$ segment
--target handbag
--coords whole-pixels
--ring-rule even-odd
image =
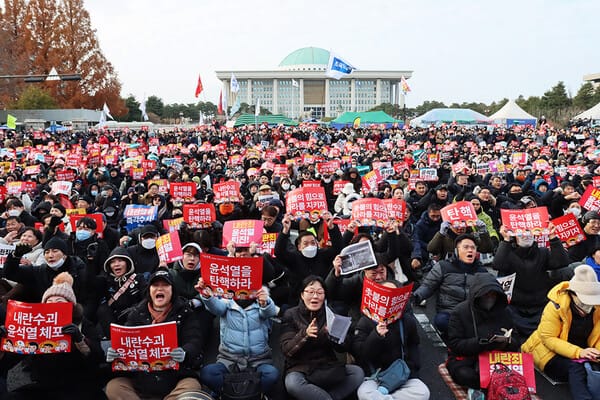
[[[223,385],[221,393],[221,400],[259,400],[262,398],[261,385],[261,373],[252,367],[248,367],[244,370],[242,372],[237,364],[233,364],[229,369],[229,373],[225,374],[223,378]]]
[[[404,385],[408,381],[410,374],[410,369],[404,360],[404,334],[403,321],[399,320],[399,325],[401,341],[401,358],[396,359],[388,368],[382,371],[379,370],[375,373],[374,378],[378,385],[385,387],[388,391],[388,393],[392,393]]]
[[[586,372],[587,380],[587,386],[589,391],[595,399],[600,397],[600,364],[596,363],[585,362],[584,364]]]
[[[346,377],[345,365],[341,361],[324,366],[316,367],[311,372],[306,375],[306,379],[311,383],[324,389],[328,389],[342,382]]]

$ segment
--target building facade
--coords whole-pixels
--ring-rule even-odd
[[[228,102],[231,106],[238,96],[241,103],[255,105],[260,98],[260,107],[268,109],[272,114],[282,114],[293,119],[313,118],[320,119],[324,117],[334,118],[347,111],[358,112],[369,110],[382,103],[401,104],[400,82],[402,77],[409,79],[412,75],[412,71],[372,71],[355,70],[348,78],[337,80],[330,78],[325,75],[329,59],[329,51],[314,46],[295,50],[282,60],[277,69],[265,71],[217,71],[217,76],[222,82],[228,94]],[[230,92],[230,81],[233,73],[239,85],[239,91],[235,94]]]

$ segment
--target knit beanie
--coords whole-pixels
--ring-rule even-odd
[[[61,251],[64,255],[67,255],[68,253],[67,245],[65,241],[55,236],[50,239],[44,246],[44,251],[51,249],[57,249]]]
[[[74,304],[76,304],[76,298],[72,287],[73,283],[73,277],[67,272],[62,272],[55,277],[53,281],[53,285],[45,291],[42,298],[42,302],[45,303],[47,299],[53,296],[57,296],[61,297]]]

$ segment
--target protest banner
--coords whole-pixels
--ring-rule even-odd
[[[74,232],[76,231],[76,226],[78,221],[83,218],[86,217],[92,218],[96,223],[96,227],[95,231],[99,239],[104,237],[103,236],[104,224],[102,214],[95,213],[93,214],[73,214],[69,215],[69,218],[71,226],[71,231]]]
[[[511,154],[511,164],[514,165],[526,165],[528,162],[528,154],[523,152],[516,152]]]
[[[295,189],[287,193],[286,198],[286,211],[290,214],[297,218],[302,217],[307,217],[309,213],[316,212],[322,214],[328,210],[324,187],[310,188],[300,187],[302,188]]]
[[[39,354],[62,353],[71,352],[71,336],[62,333],[62,327],[72,323],[73,303],[27,303],[9,300],[6,313],[5,326],[7,334],[2,340],[2,351],[23,354]]]
[[[509,275],[501,277],[497,277],[497,280],[500,284],[503,290],[507,297],[509,303],[510,303],[512,296],[514,285],[516,278],[516,273],[514,273]]]
[[[340,194],[345,185],[345,184],[349,183],[349,181],[343,180],[336,180],[335,182],[334,180],[333,191],[333,195],[337,195],[336,196]]]
[[[184,222],[184,217],[179,217],[181,218],[169,219],[164,219],[163,222],[163,227],[167,232],[171,232],[178,231],[182,222]]]
[[[68,181],[54,181],[51,186],[51,190],[52,194],[62,194],[66,195],[70,197],[71,196],[72,182]]]
[[[352,202],[352,215],[351,219],[358,222],[362,226],[384,226],[388,219],[388,209],[383,200],[375,198],[366,198],[362,199],[359,199]]]
[[[556,228],[556,234],[566,248],[573,246],[583,241],[586,237],[576,217],[572,213],[568,213],[560,217],[556,218],[551,221]]]
[[[446,206],[441,209],[441,214],[443,222],[449,222],[454,227],[471,227],[475,225],[477,220],[477,214],[473,206],[470,201],[462,201],[453,203]]]
[[[362,178],[362,184],[363,192],[368,193],[377,191],[379,182],[383,180],[380,170],[375,169],[365,174]]]
[[[263,257],[228,257],[202,253],[200,256],[201,274],[206,285],[210,287],[214,294],[220,297],[224,297],[230,299],[251,299],[256,297],[256,292],[262,287]]]
[[[131,168],[130,169],[130,176],[131,176],[133,180],[138,181],[144,180],[146,174],[146,170],[143,168],[137,168],[133,167]]]
[[[528,353],[491,351],[492,352],[483,352],[479,354],[480,386],[486,389],[489,385],[491,374],[495,369],[497,363],[501,363],[524,377],[530,393],[536,393],[535,373],[534,368],[533,355]]]
[[[507,229],[510,236],[520,236],[530,234],[534,236],[546,235],[550,233],[548,228],[549,218],[547,208],[545,207],[539,207],[519,210],[507,209],[501,209],[501,219],[502,223]]]
[[[263,220],[257,220],[249,219],[247,220],[240,220],[226,221],[223,227],[223,231],[222,235],[223,239],[223,247],[227,247],[228,243],[233,241],[237,247],[248,247],[254,242],[257,246],[262,242],[263,226]]]
[[[302,187],[305,188],[317,188],[321,187],[321,181],[319,180],[303,180],[302,183]]]
[[[75,215],[79,215],[84,216],[86,213],[86,209],[84,208],[75,208],[71,209],[66,209],[65,211],[67,216]],[[72,223],[71,225],[74,231],[74,226]]]
[[[262,242],[258,248],[258,252],[261,254],[268,254],[272,257],[274,257],[274,250],[276,241],[278,234],[276,233],[263,233],[262,236]]]
[[[159,189],[159,193],[164,195],[165,194],[169,193],[169,183],[167,179],[154,179],[148,181],[148,189],[151,185],[155,184],[158,185]]]
[[[141,167],[146,170],[153,171],[156,169],[157,164],[155,160],[143,159],[141,163]]]
[[[348,218],[341,218],[336,216],[333,220],[333,223],[338,226],[339,229],[342,234],[346,231],[348,227],[352,220]]]
[[[213,203],[206,204],[183,204],[183,218],[186,223],[190,225],[190,227],[195,229],[200,228],[206,228],[211,226],[212,222],[216,221],[216,211]]]
[[[196,194],[196,182],[171,182],[170,185],[169,192],[172,198],[185,201],[193,201]]]
[[[156,243],[157,252],[160,260],[166,263],[170,263],[183,259],[183,254],[178,231],[174,231],[160,236],[157,240]]]
[[[36,175],[40,173],[41,171],[41,167],[38,163],[37,165],[30,166],[26,166],[23,172],[23,175]]]
[[[340,161],[338,160],[332,160],[330,161],[324,162],[316,164],[316,168],[320,175],[330,175],[335,174],[336,170],[340,169]],[[336,150],[339,151],[339,149]]]
[[[406,216],[406,201],[399,199],[386,199],[382,202],[387,206],[388,219],[393,219],[402,224]]]
[[[389,324],[402,317],[404,310],[410,299],[413,286],[413,283],[399,288],[390,288],[376,283],[368,279],[363,279],[363,286],[361,308],[362,313],[371,319],[376,322],[383,321]]]
[[[111,347],[119,353],[119,357],[112,362],[112,371],[135,371],[148,372],[168,370],[178,370],[180,365],[170,357],[171,351],[178,347],[177,332],[177,323],[174,321],[169,322],[149,325],[135,326],[123,326],[115,324],[111,324],[110,332],[111,334]]]
[[[126,229],[130,232],[134,229],[141,226],[151,223],[157,219],[158,207],[156,206],[150,206],[129,204],[125,208],[123,215],[123,217],[126,221]]]
[[[588,211],[600,211],[600,189],[595,187],[593,185],[589,185],[580,198],[579,203],[582,207]]]
[[[342,261],[341,270],[341,275],[346,275],[368,268],[378,265],[377,263],[373,249],[370,241],[363,241],[344,247],[339,255]]]
[[[213,185],[214,198],[214,202],[217,204],[225,202],[240,202],[240,182],[234,181],[228,181]]]
[[[25,182],[19,181],[11,181],[13,182],[8,182],[4,185],[6,185],[7,194],[9,195],[13,195],[20,196],[23,191],[23,189]]]
[[[55,172],[55,176],[57,181],[71,181],[75,180],[75,176],[76,176],[75,172],[71,169],[61,169],[63,170],[58,170]]]
[[[422,180],[427,182],[431,182],[438,181],[437,170],[438,169],[432,168],[423,168],[419,169],[419,180]]]
[[[275,176],[284,177],[288,175],[288,170],[286,165],[282,164],[275,164],[273,172],[274,177]]]
[[[15,245],[7,244],[0,244],[0,269],[3,269],[8,255],[14,251],[16,246]]]

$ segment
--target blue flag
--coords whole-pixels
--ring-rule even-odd
[[[330,52],[330,56],[326,73],[326,76],[333,78],[337,80],[350,75],[356,68],[332,52]]]

